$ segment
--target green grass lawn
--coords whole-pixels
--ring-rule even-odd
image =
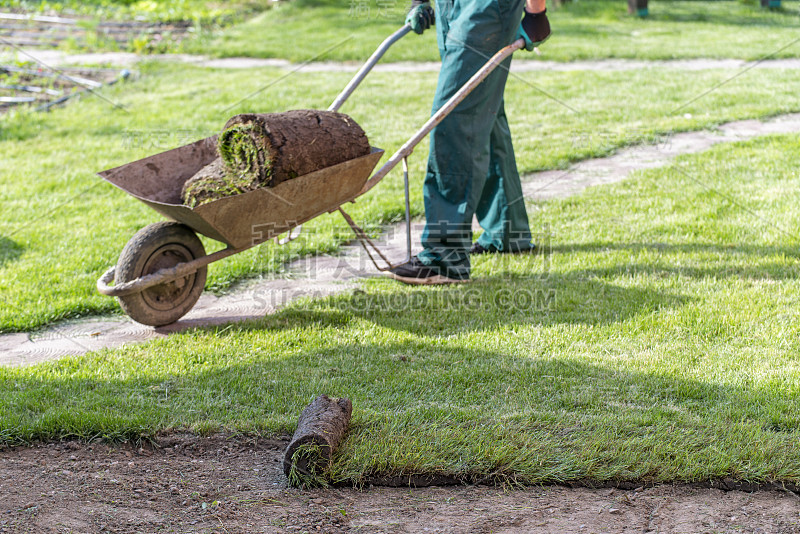
[[[22,10],[32,13],[56,14],[69,15],[74,14],[91,16],[100,19],[144,19],[152,21],[183,21],[188,20],[209,23],[224,17],[231,17],[241,12],[264,10],[269,7],[269,2],[262,0],[239,0],[224,2],[204,0],[62,0],[58,1],[42,0],[0,0],[0,8],[7,10]]]
[[[472,285],[438,289],[412,289],[380,278],[367,281],[361,291],[295,305],[257,322],[181,333],[159,341],[21,369],[0,369],[0,440],[7,443],[75,436],[83,438],[136,438],[173,428],[270,434],[292,431],[299,410],[318,393],[351,397],[355,406],[353,426],[329,476],[336,482],[358,483],[371,476],[430,474],[531,483],[563,481],[697,481],[726,476],[749,481],[800,481],[800,377],[798,303],[799,136],[772,136],[680,158],[672,167],[641,172],[628,182],[589,190],[579,197],[541,204],[532,213],[533,228],[551,228],[553,249],[548,263],[540,256],[477,258]],[[122,213],[105,218],[113,226]]]
[[[668,168],[638,172],[629,182],[591,189],[578,197],[530,206],[532,228],[553,234],[551,255],[476,258],[470,286],[416,290],[382,279],[365,280],[361,290],[324,299],[297,302],[264,320],[186,332],[153,342],[19,369],[0,368],[0,444],[67,438],[141,439],[172,429],[272,434],[292,432],[300,409],[319,393],[351,397],[355,406],[353,426],[329,475],[334,482],[360,483],[374,476],[433,474],[524,483],[568,481],[697,481],[726,476],[749,481],[776,480],[800,482],[800,372],[798,322],[799,135],[788,135],[718,146],[707,152],[680,158]],[[326,107],[348,80],[348,73],[299,73],[282,80],[285,70],[218,71],[185,66],[145,64],[140,79],[102,90],[102,96],[128,110],[115,109],[104,99],[88,96],[50,114],[10,113],[0,123],[0,332],[28,331],[67,317],[118,312],[116,301],[96,294],[94,283],[137,229],[161,217],[96,177],[94,173],[216,133],[233,113]],[[711,127],[726,121],[800,111],[799,73],[791,70],[701,71],[655,68],[635,71],[526,73],[509,81],[506,101],[521,171],[556,168],[633,143],[652,142],[671,132]],[[626,17],[624,2],[581,1],[553,10],[554,38],[545,46],[546,60],[598,57],[760,57],[796,40],[797,3],[785,2],[785,12],[767,12],[740,2],[653,2],[648,21]],[[295,0],[244,24],[193,42],[205,54],[275,56],[303,61],[351,34],[355,37],[323,59],[363,59],[402,18],[349,17],[349,5]],[[392,75],[375,73],[343,108],[363,125],[374,145],[393,151],[428,117],[436,73]],[[346,236],[337,217],[325,215],[307,226],[307,236],[285,248],[266,245],[211,266],[207,289],[223,290],[240,280],[276,270],[297,256],[335,250]],[[349,211],[371,226],[398,220],[402,214],[401,179],[397,171]],[[389,59],[435,59],[433,32],[397,44]],[[426,146],[411,157],[413,212],[419,216]],[[266,86],[254,99],[239,104],[240,98]],[[720,88],[693,102],[694,97],[727,80]],[[797,43],[777,55],[798,55]]]
[[[307,107],[324,109],[349,79],[348,73],[298,73],[268,88],[254,99],[227,110],[244,96],[281,78],[286,72],[276,69],[231,72],[152,64],[144,68],[142,79],[103,90],[104,97],[127,108],[128,112],[113,108],[106,100],[90,96],[49,114],[10,114],[0,119],[0,292],[0,332],[30,330],[64,318],[119,311],[115,300],[96,294],[95,281],[116,259],[127,240],[141,227],[161,219],[159,215],[97,177],[94,173],[216,133],[232,114],[248,111],[277,111]],[[562,167],[573,161],[608,153],[625,144],[651,141],[664,132],[710,127],[721,122],[800,110],[800,97],[796,90],[800,74],[789,70],[751,71],[674,113],[682,104],[736,73],[722,70],[686,73],[676,70],[643,70],[613,73],[570,72],[558,73],[527,73],[509,82],[506,99],[521,171]],[[363,125],[373,143],[390,151],[398,148],[427,117],[435,83],[435,73],[408,74],[400,87],[394,75],[375,73],[343,108]],[[339,216],[321,217],[308,226],[310,238],[281,249],[268,244],[210,266],[208,289],[221,290],[244,278],[279,269],[285,261],[305,254],[335,250],[343,238]],[[401,219],[403,211],[400,172],[396,171],[350,210],[357,220],[371,226]],[[414,214],[422,211],[420,192],[427,151],[423,144],[411,158]],[[543,96],[539,89],[558,97],[562,104]],[[207,240],[207,252],[222,246]],[[651,93],[636,90],[647,85]]]
[[[553,37],[541,47],[542,59],[568,61],[580,59],[617,58],[661,59],[706,57],[755,59],[773,54],[777,57],[800,57],[797,30],[800,14],[797,0],[784,1],[782,10],[764,10],[755,1],[653,1],[650,5],[650,18],[641,19],[628,15],[626,3],[620,0],[581,0],[547,8],[553,31]],[[242,56],[286,58],[295,61],[304,61],[331,47],[337,46],[319,59],[364,61],[383,39],[403,24],[405,4],[380,2],[376,0],[291,0],[242,23],[206,34],[203,38],[185,43],[185,51],[221,56]],[[428,31],[423,36],[409,35],[389,51],[385,61],[411,60],[438,60],[435,31]]]

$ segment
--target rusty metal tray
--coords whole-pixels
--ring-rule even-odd
[[[187,145],[101,172],[101,177],[170,219],[185,224],[198,233],[222,242],[237,250],[252,246],[254,239],[268,240],[324,213],[336,211],[341,205],[356,199],[384,152],[374,146],[370,154],[281,183],[275,186],[217,200],[191,208],[181,203],[181,190],[186,180],[217,158],[217,137],[213,136]]]

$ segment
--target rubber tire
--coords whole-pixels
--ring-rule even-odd
[[[115,284],[134,280],[163,268],[169,267],[205,256],[205,250],[199,238],[189,227],[179,223],[170,221],[152,224],[142,229],[128,242],[120,255],[115,270]],[[152,287],[141,292],[118,298],[120,305],[125,313],[138,323],[155,327],[167,325],[175,322],[191,310],[198,300],[203,291],[207,275],[207,266],[182,279]]]

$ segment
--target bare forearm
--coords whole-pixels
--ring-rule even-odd
[[[546,6],[546,0],[526,0],[525,10],[531,13],[539,13],[545,10]]]

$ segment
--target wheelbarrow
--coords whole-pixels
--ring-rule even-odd
[[[209,264],[288,233],[279,243],[285,244],[298,236],[303,223],[323,214],[339,211],[351,227],[379,271],[386,271],[394,267],[342,207],[368,192],[402,161],[404,174],[407,260],[411,258],[411,227],[409,199],[408,157],[419,142],[506,58],[526,44],[521,38],[498,52],[376,172],[370,176],[384,154],[383,150],[373,147],[370,154],[265,188],[217,200],[192,208],[182,204],[180,192],[185,181],[217,157],[217,136],[211,137],[99,173],[101,177],[152,208],[170,220],[149,225],[134,235],[121,252],[117,264],[106,271],[96,284],[102,295],[117,297],[123,310],[135,321],[149,326],[163,326],[175,322],[191,310],[198,300],[204,288]],[[329,111],[337,111],[392,45],[412,30],[406,24],[383,42],[329,107]],[[208,256],[197,233],[221,242],[227,247]],[[384,266],[379,265],[373,253],[384,262]]]

